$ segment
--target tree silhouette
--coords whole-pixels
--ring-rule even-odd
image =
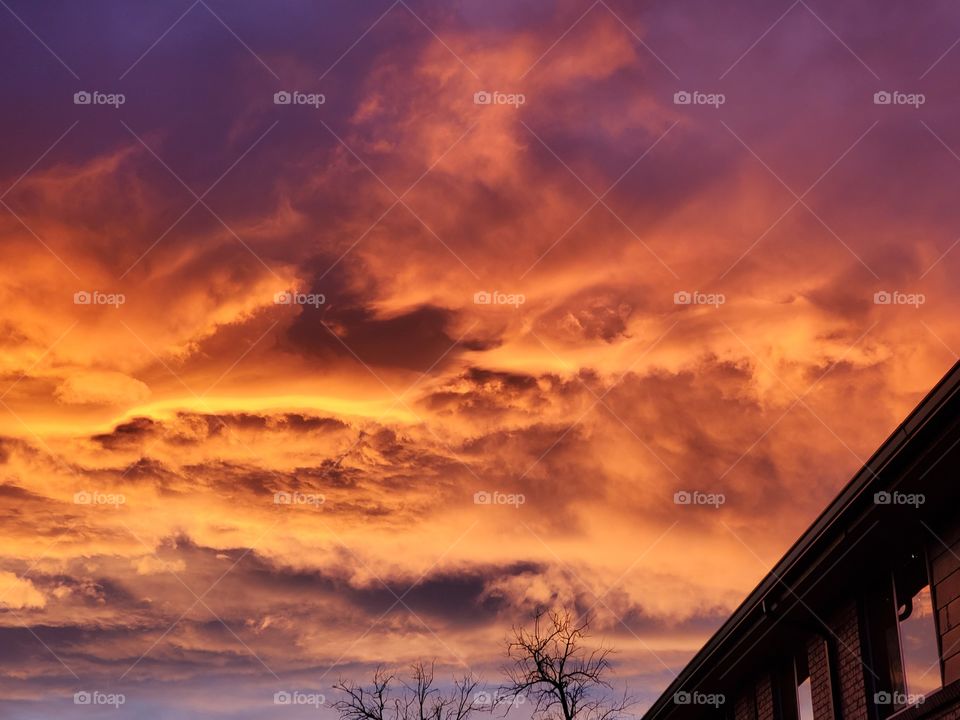
[[[445,692],[434,686],[434,664],[418,663],[412,666],[410,681],[402,680],[380,668],[375,672],[370,685],[366,686],[341,680],[333,687],[343,692],[344,697],[332,706],[339,712],[341,720],[467,720],[471,713],[481,708],[476,691],[479,681],[469,674],[454,680],[452,689]]]
[[[611,669],[609,659],[612,649],[600,647],[591,650],[585,647],[590,621],[587,616],[579,620],[568,610],[552,611],[541,609],[534,614],[532,628],[515,627],[507,646],[507,654],[513,664],[506,669],[507,683],[498,690],[497,704],[522,702],[524,698],[533,704],[532,716],[538,720],[614,720],[623,715],[634,702],[626,693],[617,699],[606,677]]]

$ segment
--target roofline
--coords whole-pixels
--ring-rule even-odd
[[[804,560],[812,548],[858,498],[874,484],[879,484],[881,471],[920,427],[924,426],[941,406],[960,390],[960,360],[951,368],[887,438],[833,500],[724,623],[693,657],[651,706],[643,716],[643,720],[654,720],[672,707],[670,703],[672,697],[735,635],[739,628],[762,603],[767,595],[787,573]]]

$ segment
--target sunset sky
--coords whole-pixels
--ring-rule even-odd
[[[118,0],[0,0],[0,678],[0,718],[92,717],[191,718],[330,717],[328,709],[274,707],[274,692],[294,689],[334,695],[333,682],[436,657],[440,677],[471,671],[496,684],[509,628],[543,604],[593,613],[596,638],[615,648],[616,681],[649,704],[957,357],[960,249],[959,7],[945,0],[925,2],[524,0],[184,0],[129,4]],[[75,707],[75,692],[123,693],[124,707]],[[716,504],[677,504],[679,491]]]

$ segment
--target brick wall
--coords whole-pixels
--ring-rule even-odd
[[[750,688],[749,691],[742,693],[735,702],[734,709],[734,720],[757,720],[756,709],[756,703],[753,688]]]
[[[806,655],[810,678],[814,720],[869,720],[870,716],[862,654],[859,610],[856,600],[850,600],[832,615],[828,624],[832,632],[830,642],[817,635],[812,635],[806,643]],[[926,707],[922,705],[902,711],[903,720],[960,720],[960,597],[960,525],[953,529],[939,533],[939,539],[931,542],[927,552],[931,562],[932,596],[937,616],[944,667],[944,686],[957,681],[957,687],[950,689],[948,695]],[[764,674],[737,696],[734,705],[733,720],[777,720],[775,696],[771,674]]]
[[[831,669],[827,642],[822,637],[814,636],[808,641],[806,651],[811,687],[813,715],[815,720],[834,720],[833,682],[831,676]]]
[[[927,720],[960,720],[960,706],[954,706],[942,709],[932,714],[926,716]]]
[[[758,720],[774,720],[774,703],[772,686],[769,674],[763,676],[757,684],[756,689],[756,700],[757,716]]]
[[[837,681],[839,685],[840,713],[842,720],[867,720],[868,714],[866,691],[863,667],[861,661],[861,648],[857,605],[853,600],[836,613],[830,624],[837,638],[836,645]]]
[[[960,556],[960,526],[951,531],[940,534],[940,539],[930,543],[928,550],[932,568],[932,593],[937,615],[942,651],[944,685],[960,679]]]

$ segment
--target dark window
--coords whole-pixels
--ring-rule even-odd
[[[882,720],[904,705],[895,702],[906,695],[899,643],[898,626],[892,579],[888,576],[881,584],[868,594],[864,604],[864,672],[872,707],[876,710],[875,716]],[[839,653],[851,652],[846,648],[840,647]]]
[[[774,708],[774,720],[799,720],[796,690],[796,673],[793,659],[791,658],[777,667],[773,674]]]
[[[775,670],[772,677],[774,694],[774,714],[775,720],[813,720],[812,694],[807,661],[805,653],[801,650],[797,655],[781,665]]]
[[[916,704],[921,698],[942,686],[937,632],[925,558],[919,553],[911,558],[907,565],[895,574],[895,588],[900,641],[907,698],[907,704]]]
[[[880,720],[901,709],[922,701],[922,696],[942,686],[937,635],[931,600],[926,560],[923,552],[909,553],[895,570],[867,599],[864,607],[865,637],[864,667],[875,715]]]
[[[797,714],[798,720],[814,720],[812,694],[812,688],[806,655],[800,655],[795,662],[795,695],[798,709]]]

